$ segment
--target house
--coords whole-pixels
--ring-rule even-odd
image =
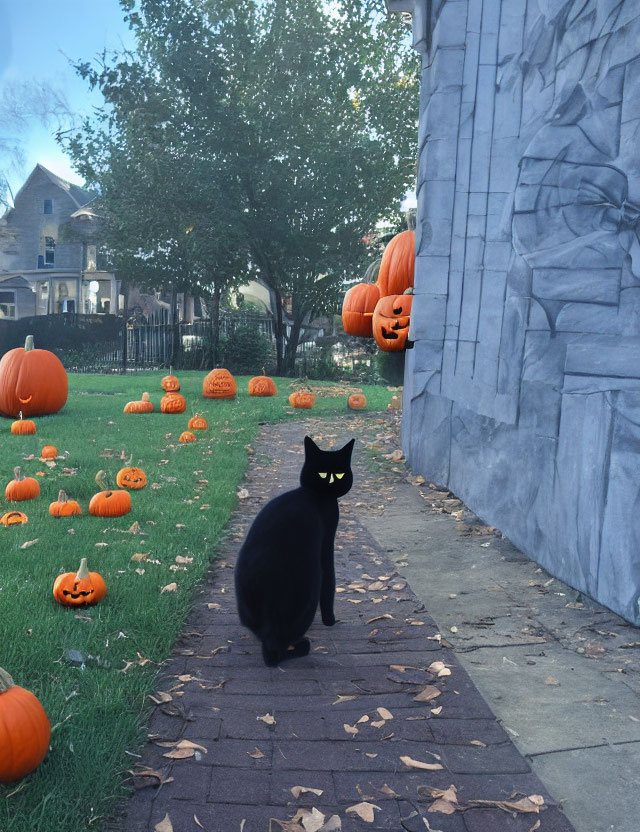
[[[90,314],[117,314],[119,305],[119,282],[107,265],[99,243],[99,218],[92,207],[95,194],[61,178],[38,163],[14,198],[14,204],[0,221],[0,319],[16,319],[31,316],[71,312]]]

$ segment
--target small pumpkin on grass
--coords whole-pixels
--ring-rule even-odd
[[[9,783],[30,773],[42,762],[48,750],[51,729],[49,720],[41,703],[33,693],[14,684],[13,679],[4,669],[0,668],[0,750],[0,782]]]
[[[294,392],[289,395],[289,402],[292,407],[297,408],[310,409],[314,406],[315,400],[315,395],[310,392],[300,390]]]
[[[36,433],[36,424],[31,420],[23,419],[22,410],[19,413],[19,419],[13,422],[11,426],[11,433],[15,435],[30,435]]]
[[[121,488],[133,490],[141,489],[147,485],[147,479],[146,474],[141,468],[133,466],[128,466],[119,470],[116,476],[116,484]]]
[[[149,392],[143,392],[141,400],[128,402],[125,406],[123,410],[124,413],[148,413],[154,411],[154,405],[149,399]]]
[[[58,455],[58,451],[56,447],[52,445],[44,445],[41,451],[41,459],[55,459]]]
[[[87,565],[87,558],[82,558],[77,573],[69,572],[61,574],[55,579],[53,587],[53,596],[58,603],[67,606],[95,605],[106,597],[107,589],[105,581],[98,572],[89,572]]]
[[[49,510],[49,515],[56,517],[66,517],[79,515],[83,514],[81,508],[77,501],[69,499],[65,491],[61,489],[59,492],[57,500],[50,503]]]
[[[250,379],[248,383],[248,391],[249,395],[259,397],[264,397],[277,395],[278,390],[276,384],[271,378],[264,374],[264,367],[263,370],[263,375],[257,376]]]
[[[170,373],[166,376],[162,378],[161,383],[162,389],[168,392],[178,392],[180,389],[180,383],[177,377],[172,374],[172,367],[170,367]]]
[[[16,525],[21,524],[28,522],[28,518],[26,514],[19,511],[14,510],[4,513],[0,519],[0,523],[6,526]]]
[[[237,393],[237,385],[234,377],[227,369],[221,368],[216,368],[209,372],[203,381],[203,396],[206,398],[223,399],[234,398]]]
[[[197,414],[188,421],[187,426],[189,430],[204,430],[208,429],[208,424],[206,419],[198,414]]]
[[[187,443],[194,442],[196,439],[195,434],[192,432],[187,430],[182,432],[179,438],[179,443]]]
[[[128,490],[112,490],[108,488],[108,484],[105,472],[101,470],[96,474],[95,481],[103,490],[93,495],[89,504],[89,513],[94,516],[107,517],[112,517],[121,516],[128,513],[131,509],[131,498]]]
[[[6,499],[12,502],[28,500],[36,498],[40,493],[40,487],[38,482],[35,478],[29,477],[25,477],[20,466],[14,467],[14,479],[9,482],[5,489],[5,495]]]
[[[162,413],[183,413],[186,409],[186,399],[179,393],[169,392],[164,396],[162,397],[160,405]]]
[[[361,393],[352,393],[348,398],[347,404],[349,409],[362,409],[366,407],[367,403],[366,396]]]

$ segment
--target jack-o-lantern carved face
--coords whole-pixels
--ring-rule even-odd
[[[211,371],[205,378],[203,382],[203,396],[207,398],[222,399],[235,397],[237,392],[237,385],[235,379],[229,371],[223,368],[219,368]]]
[[[104,598],[107,590],[105,581],[99,573],[88,571],[86,558],[82,558],[80,566],[77,573],[69,572],[58,576],[54,582],[53,591],[54,598],[61,604],[67,606],[76,606],[96,604]]]
[[[251,378],[248,384],[248,391],[250,396],[264,397],[277,395],[277,387],[272,379],[268,376],[263,375]]]
[[[0,523],[6,526],[21,524],[27,523],[28,519],[27,515],[22,512],[18,511],[9,511],[4,514],[0,519]]]
[[[186,400],[181,394],[168,392],[161,400],[161,413],[183,413],[186,409]]]
[[[208,430],[208,424],[205,418],[201,416],[197,415],[189,419],[188,426],[188,430]]]
[[[349,409],[362,409],[366,407],[367,401],[365,395],[361,393],[352,393],[348,398],[347,404]]]
[[[162,388],[167,392],[178,392],[180,389],[180,383],[177,377],[173,375],[168,375],[162,378],[161,384]]]
[[[26,417],[59,412],[66,402],[68,389],[67,374],[60,360],[52,353],[46,350],[34,348],[33,335],[26,338],[25,347],[15,348],[5,353],[0,360],[0,413],[16,417],[20,411]]]
[[[413,297],[409,294],[404,295],[392,295],[381,298],[376,306],[373,317],[373,337],[382,351],[400,351],[406,348],[409,330],[411,309]]]
[[[196,437],[191,431],[187,430],[182,432],[179,438],[179,443],[188,443],[196,441]]]
[[[116,478],[116,482],[119,487],[132,490],[140,489],[146,486],[147,482],[147,478],[145,472],[141,469],[137,467],[124,467],[118,471]]]

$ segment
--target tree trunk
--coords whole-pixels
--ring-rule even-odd
[[[214,367],[218,367],[221,361],[220,348],[220,304],[222,291],[220,286],[214,282],[214,289],[212,301],[211,321],[212,333],[212,350]]]
[[[171,291],[170,312],[170,322],[172,333],[170,365],[179,369],[180,341],[180,332],[177,311],[177,288],[174,284]]]
[[[276,375],[283,375],[283,348],[285,337],[285,326],[283,320],[283,310],[282,297],[280,292],[277,288],[272,288],[275,297],[276,313],[275,327],[274,331],[276,346]]]
[[[284,358],[284,375],[295,376],[295,364],[297,352],[302,325],[302,319],[298,319],[295,315],[293,322],[286,344]]]

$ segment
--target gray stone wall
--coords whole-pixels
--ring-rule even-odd
[[[390,8],[414,8],[415,42],[423,53],[419,144],[417,258],[411,336],[416,343],[406,359],[403,444],[412,469],[454,490],[471,508],[552,573],[638,624],[640,617],[640,1],[629,0],[389,0]]]

